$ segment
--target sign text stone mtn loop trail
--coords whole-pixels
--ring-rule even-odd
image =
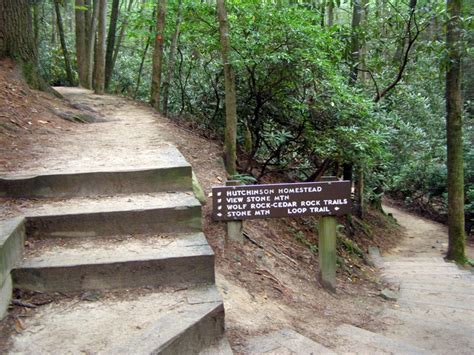
[[[212,187],[213,205],[213,219],[222,221],[264,218],[295,217],[315,215],[334,216],[347,214],[351,212],[351,181],[333,181],[329,182],[290,183],[257,185]]]

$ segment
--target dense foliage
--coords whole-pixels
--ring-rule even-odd
[[[341,175],[344,166],[354,166],[366,176],[365,195],[368,200],[378,200],[383,190],[426,210],[436,209],[438,216],[444,214],[446,202],[446,157],[444,84],[445,62],[443,1],[418,1],[414,10],[404,1],[362,1],[362,20],[358,28],[353,27],[351,1],[334,1],[335,8],[332,16],[323,1],[267,1],[233,0],[227,2],[231,28],[232,62],[237,81],[239,164],[240,172],[260,179],[270,172],[283,173],[296,180],[314,179],[324,173]],[[222,140],[224,124],[224,92],[218,28],[213,1],[182,1],[182,8],[178,11],[179,1],[168,0],[165,36],[165,74],[170,61],[169,52],[178,12],[182,15],[175,63],[170,84],[169,114],[206,133]],[[124,32],[110,88],[112,92],[145,100],[149,99],[156,5],[156,1],[125,1],[121,2],[117,37]],[[52,84],[66,84],[61,54],[53,18],[48,18],[52,5],[45,0],[40,2],[39,41],[42,66]],[[473,77],[465,75],[465,109],[466,213],[474,216],[474,134],[472,113]],[[468,15],[464,19],[465,67],[472,67],[474,62],[472,50],[472,19]],[[70,49],[74,48],[73,3],[65,0],[63,4],[67,43]],[[349,81],[352,59],[351,42],[355,35],[361,42],[356,83]],[[379,101],[377,95],[396,82]],[[464,12],[472,15],[472,5],[468,4]]]

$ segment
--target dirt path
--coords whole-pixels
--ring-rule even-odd
[[[392,206],[384,205],[383,208],[385,212],[393,215],[393,216],[404,229],[406,234],[406,238],[402,239],[397,247],[389,251],[390,255],[403,257],[426,256],[443,256],[447,252],[448,244],[447,226],[404,211],[398,208]],[[466,254],[470,259],[474,258],[474,248],[468,244],[466,247]]]
[[[398,246],[378,259],[378,265],[382,271],[384,279],[398,289],[398,301],[385,310],[380,319],[386,324],[383,334],[391,339],[414,345],[431,353],[444,354],[448,353],[469,354],[474,353],[474,340],[472,336],[474,329],[472,322],[474,318],[474,276],[471,271],[463,269],[452,263],[446,262],[443,258],[447,250],[448,239],[446,226],[422,218],[390,206],[384,206],[384,210],[394,216],[405,231],[406,236]],[[472,257],[472,248],[468,246],[467,255]]]

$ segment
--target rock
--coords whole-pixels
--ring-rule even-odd
[[[192,172],[192,186],[193,192],[195,196],[201,204],[202,205],[206,205],[207,201],[205,194],[194,172]]]
[[[398,295],[393,291],[389,289],[385,288],[380,292],[379,296],[386,300],[392,301],[396,301],[398,297]]]

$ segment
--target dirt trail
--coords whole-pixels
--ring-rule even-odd
[[[383,206],[386,212],[392,214],[405,231],[406,237],[400,241],[399,245],[379,258],[375,257],[377,264],[381,269],[384,280],[392,284],[398,291],[398,298],[392,307],[387,307],[380,318],[385,324],[383,334],[391,339],[414,345],[431,353],[440,354],[452,353],[461,354],[474,354],[474,344],[472,319],[474,319],[474,276],[472,272],[444,260],[448,245],[447,227],[390,206]],[[467,256],[473,258],[473,248],[467,245]]]
[[[398,245],[386,254],[389,255],[404,257],[409,257],[418,256],[422,257],[437,256],[443,256],[447,252],[448,244],[448,235],[447,226],[404,211],[398,208],[392,206],[384,205],[383,208],[386,213],[392,214],[399,224],[405,229],[406,238],[402,239]],[[474,248],[467,244],[466,251],[468,258],[474,258]]]

